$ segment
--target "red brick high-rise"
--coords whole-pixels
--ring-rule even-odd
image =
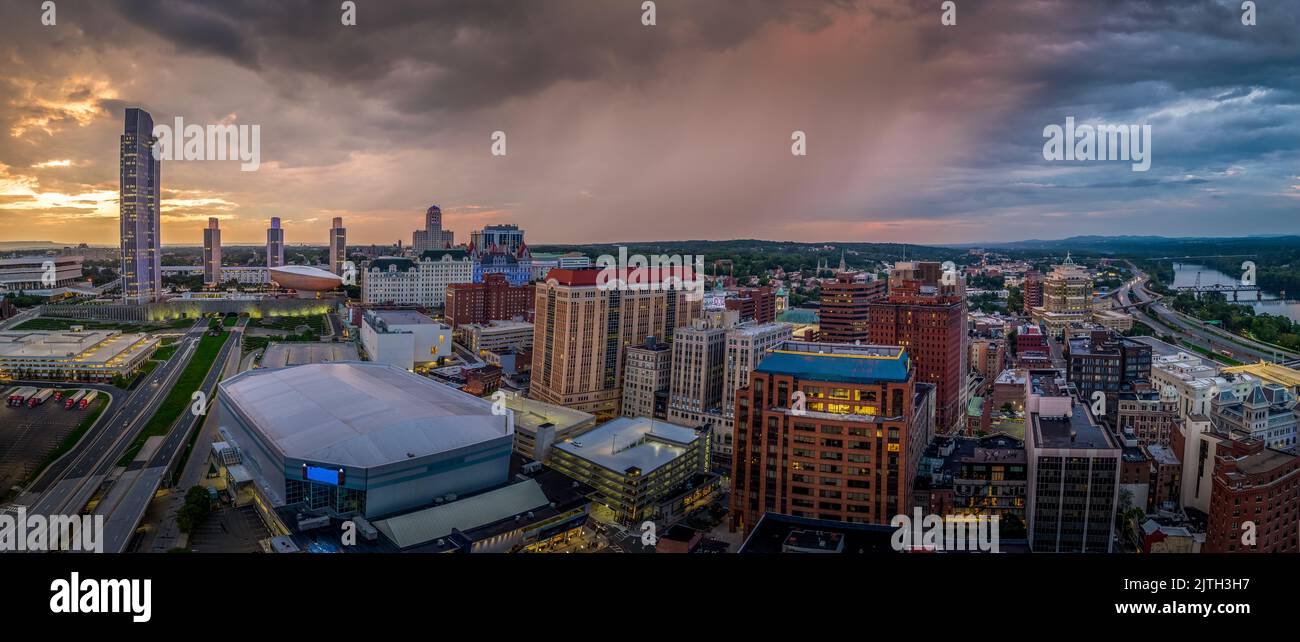
[[[454,328],[462,324],[472,323],[485,324],[491,321],[519,319],[532,323],[534,306],[534,293],[532,285],[513,286],[508,281],[506,275],[497,273],[485,274],[483,283],[455,283],[447,286],[446,300],[444,315],[449,325]]]
[[[1221,441],[1214,465],[1213,482],[1207,531],[1203,552],[1218,553],[1249,552],[1274,553],[1300,553],[1300,457],[1266,447],[1260,439]],[[1253,546],[1242,538],[1253,530]]]
[[[871,303],[884,297],[886,293],[886,282],[882,280],[855,282],[850,275],[840,274],[835,281],[821,284],[819,317],[820,339],[825,342],[838,343],[869,342],[869,307]]]
[[[787,341],[772,351],[751,373],[748,386],[737,391],[735,409],[735,436],[730,507],[730,529],[748,532],[765,512],[857,523],[886,524],[896,515],[910,511],[912,482],[933,433],[933,387],[915,383],[906,350],[898,347]],[[804,393],[802,410],[795,402],[795,391]]]
[[[946,280],[939,270],[939,264],[930,262],[899,263],[890,277],[888,297],[869,305],[869,334],[866,342],[879,345],[896,345],[906,348],[916,370],[916,381],[936,385],[936,431],[941,434],[949,433],[963,416],[968,354],[968,336],[965,330],[966,306],[963,280],[954,273]]]

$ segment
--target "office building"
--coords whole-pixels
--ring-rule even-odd
[[[120,140],[120,232],[122,293],[125,302],[139,304],[157,301],[162,294],[161,267],[160,210],[160,160],[155,158],[152,147],[158,142],[153,135],[153,123],[151,115],[142,109],[127,108],[125,130]]]
[[[1025,531],[1028,470],[1024,441],[1005,434],[993,434],[981,437],[936,436],[926,450],[921,462],[914,490],[914,506],[922,508],[925,514],[944,515],[995,515],[999,517],[999,532],[1002,537],[1020,539]]]
[[[655,337],[649,337],[644,344],[626,348],[621,410],[624,417],[645,417],[657,419],[667,419],[669,390],[673,351],[670,345],[658,342]]]
[[[724,365],[727,332],[736,324],[736,313],[728,309],[706,312],[704,317],[694,320],[690,327],[679,328],[673,337],[668,408],[668,420],[682,425],[695,426],[713,422],[708,417],[722,415]]]
[[[593,267],[593,263],[590,257],[578,252],[561,253],[538,253],[530,251],[531,260],[530,267],[532,272],[531,281],[545,280],[548,272],[552,269],[557,268],[571,270],[587,269]]]
[[[1242,394],[1227,389],[1221,390],[1211,403],[1210,418],[1225,431],[1243,438],[1252,438],[1261,441],[1267,448],[1292,451],[1296,448],[1297,420],[1300,415],[1300,408],[1295,397],[1287,387],[1271,383],[1264,384],[1256,382]]]
[[[946,284],[939,264],[931,262],[900,263],[889,274],[890,291],[887,298],[870,303],[869,343],[880,345],[896,345],[906,349],[918,382],[936,386],[936,429],[942,434],[956,429],[962,422],[966,402],[969,349],[965,326],[967,309],[962,278],[956,275]]]
[[[553,269],[547,281],[535,285],[533,359],[530,392],[532,398],[596,414],[602,420],[620,415],[622,371],[625,361],[624,352],[627,346],[642,344],[651,336],[672,343],[678,328],[688,325],[700,315],[701,302],[690,300],[689,293],[680,290],[646,289],[621,290],[597,285],[599,269],[567,270]]]
[[[727,295],[723,302],[726,309],[737,311],[741,322],[749,322],[764,324],[775,321],[777,313],[777,298],[774,290],[769,287],[760,287],[756,288],[741,288]]]
[[[532,281],[531,257],[527,246],[522,244],[515,250],[505,250],[497,247],[487,248],[478,248],[471,244],[469,252],[473,260],[473,279],[475,283],[482,283],[487,276],[495,274],[503,275],[512,286],[525,286]]]
[[[512,224],[486,225],[482,230],[472,231],[470,243],[474,248],[486,249],[496,248],[505,252],[515,253],[524,245],[524,231]]]
[[[159,345],[160,339],[149,335],[108,330],[83,331],[76,325],[72,331],[30,331],[12,330],[0,332],[0,380],[49,379],[79,381],[109,381],[116,377],[128,377],[142,367]]]
[[[340,276],[344,276],[344,269],[347,258],[346,230],[343,226],[343,219],[339,217],[333,217],[329,238],[329,263],[334,273]]]
[[[203,231],[203,278],[205,286],[215,286],[223,283],[222,264],[221,232],[219,228],[219,220],[215,217],[209,217],[208,226]]]
[[[1092,415],[1087,404],[1076,399],[1077,392],[1058,370],[1032,370],[1027,376],[1026,411],[1029,417],[1025,446],[1029,463],[1028,528],[1030,547],[1035,552],[1112,552],[1115,514],[1119,496],[1122,446]]]
[[[285,264],[284,256],[285,240],[284,231],[281,225],[281,221],[279,217],[272,217],[270,221],[270,226],[267,230],[267,241],[266,245],[267,259],[267,268],[271,269],[284,266]]]
[[[884,297],[886,293],[886,282],[882,280],[855,281],[852,275],[840,274],[835,281],[823,283],[821,287],[819,315],[821,340],[832,343],[870,342],[870,304]]]
[[[514,451],[520,455],[534,461],[544,462],[549,459],[551,448],[556,444],[583,434],[596,427],[597,423],[596,417],[592,414],[534,400],[515,393],[504,393],[504,404],[513,414],[515,432]]]
[[[531,348],[534,335],[534,326],[530,323],[519,321],[494,321],[484,324],[471,323],[458,326],[455,330],[455,334],[463,345],[475,353],[492,352],[499,353],[509,350],[526,350]]]
[[[436,363],[451,356],[453,339],[451,328],[417,311],[401,310],[364,310],[360,329],[361,345],[371,361],[392,365],[407,371],[432,363]]]
[[[1031,314],[1033,309],[1043,307],[1043,289],[1044,283],[1042,274],[1035,270],[1027,270],[1022,285],[1022,312],[1027,315]]]
[[[34,295],[49,296],[53,294],[60,288],[67,288],[73,286],[83,279],[83,259],[79,256],[26,256],[16,258],[0,259],[0,292],[21,292]]]
[[[385,305],[416,306],[433,309],[441,309],[446,303],[448,285],[460,283],[468,283],[472,280],[473,263],[467,252],[461,248],[424,251],[418,259],[399,257],[383,257],[370,262],[365,267],[362,285],[362,302],[371,305]]]
[[[1067,258],[1042,280],[1042,305],[1031,309],[1030,313],[1034,322],[1045,327],[1052,336],[1060,337],[1071,323],[1081,323],[1089,321],[1092,315],[1092,297],[1093,283],[1092,276],[1086,268],[1076,265],[1067,254]]]
[[[1091,403],[1094,392],[1104,392],[1106,399],[1106,417],[1113,421],[1118,407],[1117,396],[1120,392],[1131,392],[1149,387],[1151,379],[1152,349],[1150,345],[1120,335],[1108,330],[1091,330],[1087,335],[1070,338],[1066,343],[1065,357],[1068,364],[1069,381],[1078,389],[1081,398]]]
[[[780,513],[800,517],[862,523],[885,524],[912,505],[911,490],[922,456],[933,435],[934,386],[916,383],[908,352],[902,347],[786,341],[767,355],[751,374],[749,385],[737,392],[730,528],[749,531],[765,513]]]
[[[263,519],[287,532],[282,515],[285,511],[344,518],[359,515],[371,520],[428,506],[439,500],[489,489],[507,483],[513,440],[512,414],[494,415],[491,403],[385,363],[337,362],[245,371],[220,383],[215,412],[223,439],[240,453],[242,473],[252,479],[235,493],[250,492]]]
[[[512,285],[504,274],[486,274],[480,283],[452,283],[447,286],[444,316],[448,323],[455,328],[467,323],[484,324],[493,321],[521,320],[531,322],[533,317],[534,293],[532,285]]]
[[[695,429],[646,418],[619,417],[578,436],[552,446],[548,465],[569,477],[593,488],[595,501],[613,514],[612,518],[620,524],[637,525],[646,520],[671,523],[712,501],[718,490],[718,477],[710,473],[708,428]]]
[[[440,207],[436,205],[432,205],[426,210],[425,223],[424,229],[413,232],[411,248],[414,253],[418,255],[430,251],[447,249],[454,246],[454,232],[442,228],[442,213]]]

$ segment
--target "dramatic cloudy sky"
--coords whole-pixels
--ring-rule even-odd
[[[217,1],[57,0],[57,26],[41,26],[41,0],[5,0],[0,15],[0,240],[117,242],[118,139],[126,106],[144,107],[158,122],[260,124],[262,166],[243,173],[236,162],[163,162],[163,242],[197,244],[207,216],[221,217],[227,243],[262,241],[267,217],[282,216],[290,242],[325,242],[330,217],[344,215],[352,243],[407,241],[429,203],[439,203],[460,239],[484,223],[518,222],[532,243],[745,238],[955,243],[1092,234],[1234,235],[1300,232],[1300,2],[1258,0],[1257,26],[1242,26],[1240,1],[957,0],[957,26],[940,26],[940,0],[657,0],[657,27],[641,25],[641,0],[358,0],[358,25],[345,28],[337,0]],[[1042,129],[1069,116],[1081,121],[1152,125],[1153,162],[1149,172],[1135,174],[1127,163],[1044,162]],[[808,156],[789,153],[794,129],[808,133]],[[491,156],[491,132],[507,132],[507,156]]]

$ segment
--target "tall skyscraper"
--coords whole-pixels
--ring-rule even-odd
[[[672,342],[672,359],[668,413],[669,421],[683,425],[695,426],[707,421],[703,415],[722,415],[722,410],[725,354],[727,332],[737,324],[737,312],[730,310],[712,310],[705,313],[704,318],[694,320],[691,326],[677,329]]]
[[[160,236],[160,161],[153,156],[152,147],[157,141],[152,132],[153,124],[151,115],[142,109],[128,108],[126,112],[125,129],[120,141],[120,231],[122,288],[124,300],[136,303],[147,303],[158,300],[162,290]]]
[[[426,211],[425,224],[424,230],[417,230],[413,233],[412,250],[417,254],[432,250],[440,250],[454,246],[454,235],[452,231],[442,229],[442,213],[440,207],[432,204]]]
[[[204,285],[211,286],[220,284],[222,280],[222,259],[221,232],[218,226],[219,222],[216,217],[209,217],[208,222],[208,227],[203,230],[203,249]]]
[[[955,274],[947,284],[939,264],[930,262],[897,264],[889,279],[889,293],[886,298],[870,304],[869,343],[901,346],[907,349],[916,372],[916,381],[936,385],[936,428],[941,433],[949,433],[962,418],[965,404],[967,365],[969,354],[963,279]]]
[[[346,244],[346,230],[343,226],[342,217],[335,217],[332,221],[332,226],[330,231],[329,246],[329,259],[331,268],[335,274],[342,276],[344,272],[344,264],[347,259]]]
[[[735,441],[732,473],[731,528],[748,532],[765,512],[847,522],[883,524],[910,509],[912,484],[933,432],[933,387],[915,382],[908,352],[902,347],[787,341],[767,355],[751,374],[749,385],[738,392],[735,419]],[[802,393],[804,401],[800,407],[795,393]]]
[[[535,399],[592,413],[604,420],[620,414],[625,346],[642,344],[651,336],[672,342],[677,328],[687,325],[700,314],[701,302],[689,300],[686,292],[679,290],[622,290],[597,286],[600,269],[567,270],[556,268],[549,273],[548,281],[536,284],[532,375],[529,396]]]
[[[270,227],[267,231],[267,268],[279,267],[284,265],[284,234],[279,217],[272,217]]]

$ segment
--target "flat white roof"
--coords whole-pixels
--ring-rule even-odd
[[[511,435],[505,416],[493,416],[489,402],[387,364],[360,362],[335,362],[248,371],[219,384],[223,397],[247,417],[261,433],[287,457],[343,466],[372,467],[454,450]]]
[[[686,453],[687,447],[700,436],[694,429],[666,422],[645,418],[621,417],[608,422],[581,435],[555,445],[554,447],[608,469],[620,473],[632,467],[636,467],[646,474],[671,462]]]
[[[63,331],[14,331],[0,332],[0,358],[17,359],[60,359],[75,358],[79,363],[106,363],[129,351],[132,347],[148,338],[142,334],[125,334],[109,330],[92,330],[79,332]]]
[[[537,482],[530,479],[482,494],[375,522],[375,526],[400,548],[407,548],[423,544],[450,535],[454,529],[463,531],[490,524],[549,504],[549,500]]]
[[[373,310],[370,312],[390,326],[434,324],[442,325],[430,316],[416,311],[408,310]]]

